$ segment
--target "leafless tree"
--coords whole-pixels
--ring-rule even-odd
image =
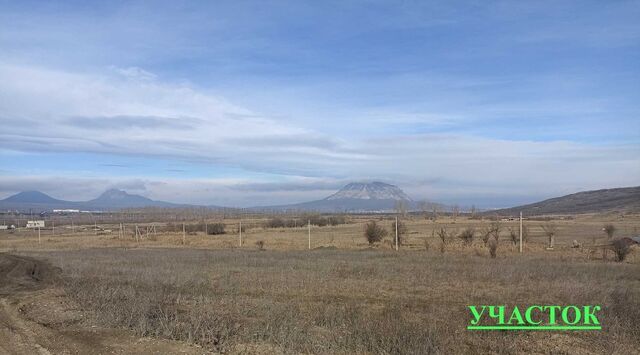
[[[397,214],[404,216],[406,216],[407,210],[407,202],[403,200],[397,200],[395,204],[394,209]]]
[[[427,214],[429,206],[429,205],[426,200],[422,200],[418,202],[418,207],[426,219],[428,219],[428,215]]]
[[[452,209],[453,215],[453,219],[454,223],[455,223],[460,210],[459,206],[457,204],[453,206],[453,211]]]
[[[405,223],[404,223],[400,220],[398,220],[397,231],[398,237],[398,241],[399,245],[403,245],[405,240],[404,236],[405,236],[408,231],[408,229]],[[396,226],[396,222],[394,221],[393,220],[391,229],[393,234],[395,235]]]

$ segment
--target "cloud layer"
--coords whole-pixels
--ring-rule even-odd
[[[95,196],[108,187],[121,186],[153,198],[179,202],[244,206],[297,202],[323,197],[350,180],[383,180],[400,185],[416,199],[499,206],[588,189],[640,184],[640,98],[637,91],[640,29],[635,20],[640,12],[638,4],[615,3],[602,10],[600,4],[544,3],[514,5],[507,3],[467,4],[467,12],[448,5],[408,4],[401,6],[285,2],[265,8],[261,3],[205,3],[186,6],[160,2],[152,9],[134,2],[86,8],[62,2],[58,5],[5,4],[0,16],[0,152],[3,163],[0,173],[0,197],[25,189],[40,189],[57,197],[81,199]]]

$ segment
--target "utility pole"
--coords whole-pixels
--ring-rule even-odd
[[[397,252],[398,250],[398,218],[396,215],[395,226],[395,248]]]
[[[310,251],[311,247],[311,231],[310,220],[308,220],[308,248]]]
[[[41,240],[40,227],[38,227],[38,243],[41,243]]]
[[[520,230],[519,237],[519,252],[522,253],[523,251],[523,216],[521,211],[520,213],[520,219],[519,232]]]
[[[55,222],[52,218],[52,235],[55,235]]]
[[[185,236],[186,232],[185,229],[185,225],[183,222],[183,234],[182,243],[183,245],[185,244],[186,234]]]
[[[242,222],[240,219],[239,224],[239,247],[242,247]]]

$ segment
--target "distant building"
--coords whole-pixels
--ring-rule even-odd
[[[53,213],[78,213],[81,211],[77,209],[55,209],[54,208]]]
[[[27,228],[44,228],[45,226],[45,221],[43,220],[37,220],[33,221],[27,221],[26,229]]]

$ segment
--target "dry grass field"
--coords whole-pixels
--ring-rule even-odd
[[[363,236],[364,224],[372,218],[389,230],[393,220],[388,216],[350,216],[346,225],[311,227],[312,250],[308,250],[308,228],[263,228],[266,218],[243,219],[243,247],[239,248],[238,219],[209,220],[226,224],[227,235],[186,234],[164,231],[161,221],[155,223],[157,231],[136,240],[129,223],[126,234],[120,238],[117,225],[99,225],[112,233],[57,227],[55,236],[51,230],[41,231],[40,242],[34,231],[3,232],[0,236],[0,251],[46,260],[61,270],[59,285],[67,298],[89,317],[84,321],[105,328],[132,330],[136,335],[198,344],[202,351],[241,353],[394,353],[638,353],[640,329],[640,248],[634,247],[624,262],[615,262],[611,251],[604,260],[601,250],[590,247],[604,243],[603,224],[614,223],[617,237],[631,235],[640,227],[640,216],[594,215],[549,221],[524,221],[530,232],[522,255],[510,240],[508,227],[517,228],[518,222],[502,222],[496,258],[492,259],[480,235],[492,222],[483,220],[441,218],[435,222],[416,216],[404,218],[409,230],[399,252],[392,249],[391,236],[371,248]],[[603,331],[582,332],[528,332],[516,331],[474,332],[466,330],[470,315],[466,306],[477,304],[531,305],[536,304],[601,304]],[[553,223],[557,229],[555,250],[545,250],[547,239],[541,226]],[[470,244],[455,236],[468,227],[475,228],[476,236]],[[449,232],[444,247],[436,231],[444,227]],[[258,250],[257,241],[264,241],[264,250]],[[582,246],[572,248],[574,239]]]

